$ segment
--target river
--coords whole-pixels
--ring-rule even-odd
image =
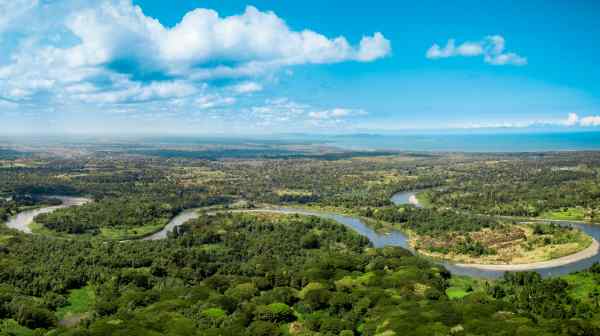
[[[32,232],[29,226],[33,221],[35,217],[41,214],[48,213],[52,212],[59,209],[68,207],[81,205],[90,202],[91,200],[87,198],[80,197],[58,196],[45,196],[45,198],[50,198],[62,200],[62,204],[54,206],[45,207],[21,212],[16,215],[12,217],[6,222],[6,226],[10,228],[18,230],[27,233],[32,233]]]
[[[407,236],[400,231],[394,230],[385,234],[378,233],[358,218],[334,213],[320,212],[304,209],[285,207],[276,207],[263,209],[245,210],[236,210],[240,212],[270,212],[316,216],[322,218],[333,220],[351,229],[370,240],[374,247],[397,246],[407,249],[414,253],[408,242]],[[527,268],[527,270],[534,270],[544,277],[563,275],[588,268],[595,262],[600,262],[600,251],[596,248],[590,256],[574,261],[560,258],[565,264],[557,266],[543,266],[549,263],[537,263],[533,266]],[[60,208],[84,204],[90,199],[59,196],[54,196],[64,201],[61,205],[25,211],[10,219],[6,226],[31,234],[29,225],[38,214],[50,212]],[[435,261],[447,268],[452,274],[488,278],[497,278],[503,275],[505,266],[500,266],[496,269],[489,269],[495,266],[481,265],[477,267],[470,265],[460,265],[445,261]],[[198,209],[188,209],[175,216],[162,230],[147,237],[143,240],[156,240],[165,239],[168,233],[190,220],[199,217]],[[561,225],[569,225],[579,228],[596,240],[600,242],[600,225],[593,225],[574,222],[562,222],[556,222]],[[411,204],[416,205],[416,191],[399,193],[393,196],[391,200],[396,204]]]
[[[566,225],[578,228],[596,240],[589,249],[576,254],[584,257],[573,259],[571,255],[546,262],[534,263],[527,267],[521,267],[518,265],[514,265],[513,270],[531,270],[540,273],[543,277],[547,277],[563,275],[586,269],[596,262],[600,262],[600,254],[597,243],[600,239],[600,225],[587,224],[578,222],[560,221],[548,221],[544,220],[544,222],[552,222],[561,225]],[[478,266],[460,264],[456,264],[449,262],[443,261],[438,263],[443,264],[451,273],[455,274],[489,278],[497,278],[503,275],[508,265],[476,265]],[[398,193],[391,198],[392,202],[397,205],[404,204],[415,204],[416,196],[419,191],[406,192]],[[552,263],[561,263],[561,265],[553,266]]]

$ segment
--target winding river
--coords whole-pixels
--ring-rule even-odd
[[[24,211],[10,218],[6,223],[8,227],[30,234],[32,232],[29,226],[33,221],[35,217],[41,214],[52,212],[59,209],[74,206],[82,205],[91,201],[91,199],[80,197],[58,196],[44,196],[47,198],[58,199],[62,201],[63,204]]]
[[[507,271],[524,271],[529,270],[538,272],[544,277],[558,276],[586,269],[596,262],[600,262],[600,246],[597,241],[600,241],[600,225],[594,225],[577,222],[561,221],[554,221],[542,220],[548,222],[575,227],[580,229],[594,239],[592,245],[588,248],[575,254],[555,259],[548,261],[529,264],[497,265],[487,265],[457,264],[445,261],[439,261],[438,263],[444,265],[448,270],[454,274],[488,278],[497,278],[501,276]],[[416,195],[419,191],[396,193],[390,200],[396,205],[405,204],[412,204],[418,206],[418,201]]]
[[[588,268],[595,262],[600,262],[600,247],[598,243],[600,239],[600,225],[592,225],[575,222],[555,221],[561,225],[569,225],[580,229],[595,239],[591,247],[576,254],[544,262],[520,265],[474,265],[456,264],[445,261],[435,261],[439,264],[443,265],[453,274],[487,278],[499,278],[506,270],[534,270],[544,277],[563,275]],[[408,242],[407,236],[400,231],[394,230],[385,234],[378,233],[358,218],[334,213],[312,211],[305,209],[282,207],[248,210],[236,210],[240,212],[268,212],[316,216],[321,218],[330,219],[342,224],[370,240],[374,247],[397,246],[405,248],[414,253]],[[51,212],[61,208],[85,204],[91,200],[84,198],[80,198],[60,196],[52,196],[63,201],[61,205],[42,208],[23,212],[12,218],[7,222],[7,226],[27,233],[31,233],[29,225],[38,214]],[[165,239],[168,233],[190,220],[199,217],[198,209],[188,209],[177,215],[160,231],[144,238],[144,240],[156,240]],[[416,196],[418,191],[396,193],[390,200],[395,204],[411,204],[419,206]]]

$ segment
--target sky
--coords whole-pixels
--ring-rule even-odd
[[[597,21],[600,1],[428,1],[313,1],[119,0],[79,1],[67,0],[0,0],[0,133],[62,133],[261,134],[296,132],[333,133],[449,129],[536,129],[593,130],[600,127],[600,67],[596,65],[600,48],[600,25]]]

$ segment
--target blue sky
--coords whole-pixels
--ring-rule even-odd
[[[418,1],[291,1],[127,0],[77,1],[65,0],[0,0],[0,132],[66,132],[234,134],[294,132],[324,132],[328,133],[456,128],[538,128],[593,129],[600,125],[600,68],[594,63],[600,51],[600,25],[596,24],[600,4],[594,1]]]

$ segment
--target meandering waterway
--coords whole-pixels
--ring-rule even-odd
[[[593,244],[588,248],[575,254],[543,262],[527,264],[503,265],[491,265],[457,264],[446,261],[435,261],[439,264],[443,265],[454,274],[490,278],[500,277],[506,271],[513,271],[534,270],[545,277],[563,275],[588,268],[595,262],[600,262],[600,225],[592,225],[575,222],[561,221],[557,224],[574,226],[582,230],[594,239]],[[384,234],[377,232],[366,224],[359,218],[334,213],[313,211],[305,209],[282,207],[246,210],[235,210],[239,212],[267,212],[315,216],[333,220],[353,230],[370,240],[374,247],[399,246],[416,253],[410,246],[406,235],[400,231],[394,230]],[[60,196],[50,196],[63,200],[61,205],[42,208],[22,212],[10,219],[6,224],[10,227],[27,233],[31,233],[29,225],[38,214],[53,212],[57,209],[84,204],[92,200],[83,198]],[[144,238],[144,240],[156,240],[165,239],[169,233],[190,220],[199,217],[198,209],[188,209],[177,215],[160,231]],[[398,193],[390,199],[396,204],[412,204],[420,207],[416,196],[417,191]]]
[[[52,212],[59,209],[74,206],[82,205],[91,201],[91,199],[80,197],[58,196],[45,196],[45,198],[59,199],[62,203],[60,205],[44,207],[21,212],[9,219],[5,224],[9,227],[27,233],[32,233],[31,229],[29,226],[33,221],[35,217],[41,214]]]

